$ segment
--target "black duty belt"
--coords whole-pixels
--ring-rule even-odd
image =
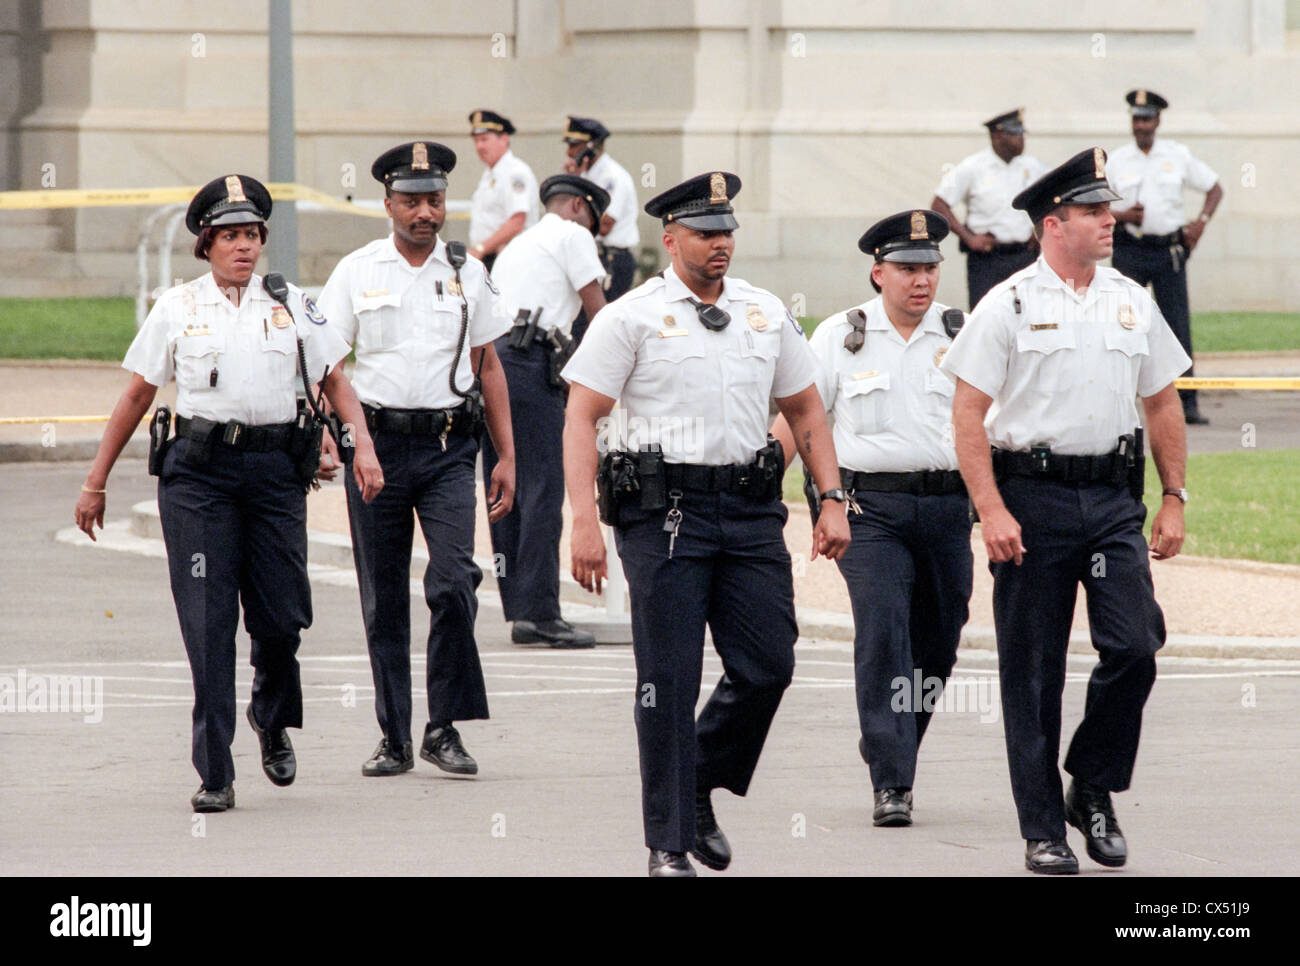
[[[664,477],[666,488],[712,492],[736,492],[742,488],[742,480],[749,480],[756,471],[752,464],[705,465],[691,464],[664,463]]]
[[[1168,234],[1160,235],[1145,234],[1140,236],[1134,236],[1126,230],[1116,230],[1115,235],[1116,240],[1122,244],[1130,244],[1142,247],[1161,248],[1166,248],[1183,242],[1182,231],[1180,229]]]
[[[265,452],[288,448],[294,428],[294,423],[259,425],[249,425],[236,421],[220,423],[200,417],[190,418],[177,415],[176,420],[176,436],[204,443],[214,441],[238,450],[250,452]]]
[[[441,436],[445,433],[468,436],[473,435],[473,421],[467,405],[463,404],[445,410],[381,408],[363,404],[368,429],[372,432],[381,431],[404,435],[428,435]]]
[[[935,470],[904,472],[888,472],[872,473],[852,471],[841,467],[840,474],[842,487],[849,491],[863,491],[912,494],[917,495],[942,495],[964,493],[965,489],[959,470]]]
[[[995,449],[992,454],[995,476],[1016,475],[1071,482],[1124,481],[1129,459],[1123,454],[1112,453],[1097,455],[1064,455],[1048,453],[1040,455],[1024,451],[1008,451]]]

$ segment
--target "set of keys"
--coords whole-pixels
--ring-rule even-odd
[[[668,554],[668,559],[672,559],[676,540],[683,515],[678,505],[683,493],[679,490],[671,490],[668,495],[674,505],[668,511],[662,531],[670,534]]]

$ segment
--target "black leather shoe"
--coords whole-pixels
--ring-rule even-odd
[[[912,825],[913,796],[911,789],[888,788],[877,790],[874,794],[873,826],[881,827],[903,827]]]
[[[233,790],[233,783],[221,789],[211,790],[201,785],[191,800],[193,811],[197,813],[205,813],[222,812],[235,806],[235,798]]]
[[[544,643],[553,648],[587,648],[594,647],[596,642],[594,635],[577,629],[561,618],[542,622],[522,621],[515,621],[512,626],[511,637],[513,643]]]
[[[1126,841],[1115,817],[1109,791],[1096,787],[1075,779],[1071,783],[1065,797],[1066,821],[1084,834],[1087,854],[1099,864],[1110,867],[1119,867],[1125,864],[1127,857]]]
[[[684,853],[651,849],[649,857],[649,877],[696,877],[697,873]]]
[[[1210,420],[1199,413],[1199,411],[1194,410],[1190,411],[1185,411],[1185,423],[1188,425],[1208,425]]]
[[[727,838],[718,826],[711,804],[711,790],[697,791],[696,802],[696,825],[695,838],[691,853],[705,866],[718,872],[727,868],[731,861],[732,855]]]
[[[1025,865],[1029,871],[1040,874],[1078,874],[1078,861],[1065,839],[1060,840],[1026,840]]]
[[[436,728],[431,723],[427,725],[420,753],[421,758],[434,764],[445,771],[456,774],[475,775],[478,770],[477,763],[464,748],[457,730],[451,724]]]
[[[260,741],[262,764],[265,774],[277,786],[287,786],[293,783],[296,775],[296,758],[286,729],[264,730],[257,725],[251,702],[247,707],[247,718]]]
[[[390,744],[387,738],[382,738],[372,757],[362,765],[362,774],[367,777],[390,776],[412,770],[414,766],[414,757],[411,742],[406,742],[399,748]]]

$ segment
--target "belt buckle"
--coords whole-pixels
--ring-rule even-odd
[[[223,432],[222,441],[228,445],[238,448],[241,446],[240,440],[242,439],[246,428],[245,424],[237,421],[231,421],[226,424]]]

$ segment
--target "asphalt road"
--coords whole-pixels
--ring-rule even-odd
[[[240,719],[235,744],[237,809],[221,815],[194,816],[187,800],[199,783],[189,761],[190,682],[162,559],[55,543],[54,532],[70,524],[83,463],[0,465],[0,584],[4,586],[0,674],[90,676],[104,688],[99,713],[0,713],[0,871],[34,875],[644,875],[629,647],[606,647],[588,653],[525,649],[510,645],[504,624],[480,622],[479,637],[494,718],[460,729],[481,768],[476,780],[452,779],[419,760],[414,772],[391,779],[362,779],[359,768],[379,738],[355,590],[315,583],[316,620],[301,649],[307,728],[292,733],[299,760],[299,780],[287,790],[273,787],[260,772],[255,736]],[[850,648],[840,643],[806,641],[799,644],[797,676],[782,705],[747,799],[715,792],[715,808],[736,854],[730,875],[1024,875],[997,706],[940,713],[927,736],[916,787],[916,825],[903,831],[870,827],[870,782],[857,754]],[[1294,719],[1300,700],[1300,664],[1167,659],[1150,701],[1134,787],[1115,800],[1132,858],[1124,871],[1104,870],[1083,856],[1081,838],[1070,832],[1086,876],[1293,874],[1300,866],[1300,830],[1294,820],[1300,738]],[[154,491],[140,461],[123,461],[111,480],[110,520]],[[964,654],[955,677],[972,707],[995,694],[991,654]],[[1065,701],[1066,735],[1081,717],[1089,659],[1072,659]],[[241,711],[252,677],[246,662],[238,674]],[[414,627],[427,627],[422,601],[413,601]],[[705,691],[721,670],[709,651]]]

